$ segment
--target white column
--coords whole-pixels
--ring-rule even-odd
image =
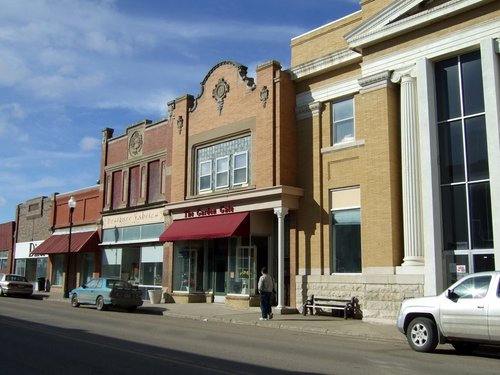
[[[400,82],[401,86],[400,92],[401,132],[402,181],[403,197],[403,218],[404,240],[404,257],[402,266],[424,266],[424,260],[422,242],[421,199],[420,190],[421,182],[419,168],[419,157],[418,152],[419,148],[418,127],[418,109],[416,83],[416,73],[414,67],[408,69],[394,72],[391,79],[395,83]]]
[[[285,247],[284,234],[284,223],[285,217],[288,213],[288,208],[284,207],[276,208],[275,207],[274,212],[278,219],[278,300],[277,309],[280,310],[284,309],[284,260],[285,252],[284,245]]]

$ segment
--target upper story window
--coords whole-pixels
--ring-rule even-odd
[[[248,184],[250,180],[249,167],[249,153],[251,141],[250,136],[247,136],[196,149],[196,161],[197,169],[196,173],[197,179],[197,193],[203,193],[215,191],[219,189],[229,189],[244,186]]]
[[[332,106],[332,121],[333,125],[332,132],[332,141],[333,145],[341,143],[354,141],[355,137],[354,130],[354,100],[351,96],[351,98],[344,99],[334,102]]]

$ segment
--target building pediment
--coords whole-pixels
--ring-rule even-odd
[[[362,48],[405,33],[425,27],[430,24],[435,23],[460,13],[462,13],[496,0],[397,0],[363,23],[345,35],[346,40],[350,48]]]

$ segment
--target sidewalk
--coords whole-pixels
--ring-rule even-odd
[[[219,303],[193,303],[189,304],[169,303],[152,304],[145,300],[143,306],[136,312],[152,310],[166,317],[184,318],[203,321],[211,321],[245,325],[250,325],[328,335],[361,338],[368,340],[379,340],[405,343],[406,339],[397,329],[395,324],[389,324],[366,322],[361,320],[349,319],[345,320],[341,317],[334,317],[323,315],[281,314],[275,312],[273,320],[260,321],[260,307],[252,307],[245,309],[235,309]],[[62,298],[62,294],[55,292],[48,293],[34,292],[38,296],[48,301],[70,302]]]

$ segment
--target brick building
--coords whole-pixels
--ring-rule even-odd
[[[168,120],[153,122],[145,120],[126,128],[126,133],[113,137],[113,129],[103,129],[103,136],[101,177],[104,201],[102,214],[103,232],[101,245],[102,265],[101,272],[103,276],[120,278],[131,281],[144,291],[144,297],[148,296],[145,291],[152,289],[161,289],[164,276],[164,258],[163,245],[158,238],[165,228],[164,205],[170,200],[171,168],[171,156],[170,147],[173,128]]]
[[[43,254],[33,254],[34,249],[50,236],[51,232],[51,220],[52,202],[50,198],[44,196],[33,198],[17,206],[16,211],[16,226],[15,239],[14,262],[13,269],[16,274],[24,275],[30,281],[34,283],[40,278],[46,278],[48,274],[48,256]]]
[[[48,238],[37,245],[31,252],[31,256],[44,256],[48,259],[45,276],[48,281],[46,289],[66,290],[66,279],[68,282],[67,287],[68,291],[75,287],[81,285],[100,272],[100,254],[98,245],[100,241],[102,197],[100,185],[90,187],[62,194],[54,193],[48,205],[51,209],[45,214],[47,218],[45,222],[50,229]],[[69,205],[70,198],[74,202],[73,211]]]
[[[166,241],[166,268],[172,272],[167,279],[166,288],[176,302],[202,302],[207,296],[210,300],[235,305],[247,305],[256,303],[256,285],[262,266],[268,266],[278,285],[278,308],[284,308],[295,296],[293,289],[296,270],[290,268],[290,233],[302,190],[297,188],[296,161],[296,141],[293,84],[288,73],[283,71],[279,63],[273,61],[257,66],[256,81],[247,75],[247,68],[237,62],[223,61],[212,68],[202,81],[201,93],[196,97],[188,95],[170,102],[170,120],[174,129],[172,137],[172,170],[175,176],[171,182],[171,198],[166,206],[168,227],[159,239]]]
[[[292,74],[298,91],[296,95],[299,168],[299,182],[304,191],[297,219],[297,302],[314,293],[359,296],[364,318],[393,321],[403,298],[441,292],[445,286],[467,273],[500,268],[500,251],[493,241],[500,236],[500,173],[493,160],[500,160],[499,135],[500,100],[499,65],[500,2],[485,0],[440,1],[362,0],[360,11],[311,31],[292,40]]]
[[[0,273],[10,273],[12,269],[12,264],[14,244],[14,240],[15,222],[9,222],[0,224]]]

